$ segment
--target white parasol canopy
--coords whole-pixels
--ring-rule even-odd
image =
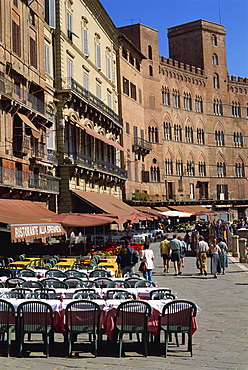
[[[169,217],[177,217],[181,218],[184,217],[188,217],[192,216],[192,213],[182,212],[178,211],[174,211],[170,210],[171,211],[161,212],[161,214]]]

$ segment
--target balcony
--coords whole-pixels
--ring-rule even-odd
[[[133,152],[138,153],[142,154],[140,155],[145,155],[149,154],[152,149],[152,144],[146,140],[142,138],[136,137],[134,139],[133,148]]]
[[[102,111],[102,113],[107,115],[122,127],[123,126],[123,122],[122,118],[118,115],[110,108],[104,103],[89,91],[87,90],[72,78],[65,78],[65,83],[63,87],[65,89],[67,89],[72,90],[78,94],[88,103],[89,103],[97,109],[101,111]]]
[[[86,168],[93,169],[94,169],[94,160],[90,157],[87,156],[80,153],[78,153],[76,157],[76,164],[80,165]]]
[[[37,159],[44,160],[45,154],[45,145],[47,144],[43,143],[36,143],[38,144],[33,147],[32,146],[31,156]]]
[[[7,168],[0,166],[0,187],[5,187],[16,188],[20,189],[31,190],[35,189],[41,192],[46,192],[55,194],[59,194],[59,179],[45,174],[36,174],[25,172],[15,169]]]
[[[29,93],[25,90],[21,88],[4,77],[0,75],[0,93],[1,93],[14,100],[18,101],[23,104],[30,108],[37,111],[43,115],[45,110],[44,107],[44,102],[33,95]]]
[[[113,174],[111,175],[116,175],[122,178],[126,179],[127,177],[127,171],[115,165],[108,162],[103,161],[98,159],[97,161],[96,159],[96,165],[98,170],[106,172]]]
[[[58,164],[58,156],[57,151],[51,149],[47,149],[47,161],[52,163],[54,164]]]

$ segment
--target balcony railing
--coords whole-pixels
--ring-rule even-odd
[[[13,83],[4,77],[0,75],[0,92],[13,99],[19,101],[29,107],[41,113],[42,114],[44,114],[44,102],[28,92],[17,85]]]
[[[115,165],[108,162],[107,162],[100,160],[96,160],[96,164],[98,169],[102,171],[108,172],[114,175],[116,175],[123,178],[127,178],[127,171]]]
[[[57,151],[51,149],[47,149],[47,161],[55,164],[58,164],[58,158]]]
[[[138,137],[135,137],[134,140],[133,148],[134,152],[137,151],[145,151],[149,153],[152,149],[152,144],[146,140],[142,138]]]
[[[0,186],[11,187],[15,187],[27,190],[31,190],[36,189],[40,191],[48,192],[58,194],[59,192],[59,179],[43,174],[36,174],[25,172],[15,169],[7,168],[0,166]]]
[[[72,78],[65,78],[64,90],[65,89],[69,89],[73,90],[80,95],[88,102],[89,102],[104,113],[111,117],[111,118],[121,126],[123,126],[123,119],[118,115],[109,107],[94,95],[90,92],[87,90]]]
[[[94,167],[94,160],[90,157],[87,156],[80,153],[78,153],[76,157],[76,163],[79,165],[81,165],[87,168],[93,169]]]

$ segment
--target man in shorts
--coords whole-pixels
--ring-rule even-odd
[[[171,256],[171,261],[175,262],[174,263],[175,276],[183,274],[182,273],[180,270],[181,249],[181,244],[178,238],[177,234],[174,234],[172,240],[170,240],[169,245],[169,256]]]
[[[170,258],[168,254],[168,249],[169,245],[168,234],[166,234],[165,236],[164,234],[164,239],[160,244],[160,252],[161,256],[163,259],[164,269],[164,273],[169,273],[170,263]]]

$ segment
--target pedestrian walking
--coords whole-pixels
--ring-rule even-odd
[[[210,245],[210,249],[209,247],[211,258],[211,274],[213,274],[215,279],[216,277],[217,279],[217,273],[218,275],[221,271],[220,264],[220,260],[219,253],[221,253],[221,249],[220,248],[217,244],[217,240],[215,239],[213,239]]]
[[[170,259],[168,251],[169,245],[168,234],[166,234],[165,236],[164,234],[164,239],[160,244],[160,254],[163,259],[164,274],[165,272],[169,273],[170,265]]]
[[[181,244],[181,249],[180,264],[181,267],[184,268],[184,261],[186,253],[186,243],[180,235],[178,238]]]
[[[145,262],[147,267],[146,271],[143,271],[143,275],[144,279],[151,281],[152,281],[152,271],[154,267],[154,255],[153,250],[149,250],[150,244],[149,242],[145,242],[144,245],[144,249],[142,250],[140,250],[140,258],[141,262]]]
[[[172,240],[170,240],[169,245],[169,256],[171,256],[171,261],[175,263],[174,264],[175,276],[182,274],[182,273],[180,270],[180,266],[181,248],[181,244],[179,240],[178,239],[178,235],[176,234],[174,234]]]
[[[184,237],[184,240],[186,244],[187,252],[190,244],[190,238],[189,233],[187,230],[186,233]]]
[[[130,244],[128,240],[125,240],[121,250],[118,255],[116,260],[120,267],[122,271],[122,276],[124,277],[125,274],[129,272],[134,272],[134,267],[137,262],[138,262],[139,258],[137,253],[134,249],[130,247]]]
[[[222,270],[222,274],[224,275],[225,274],[225,270],[228,266],[228,259],[227,255],[228,249],[227,245],[224,241],[222,237],[220,237],[216,240],[218,241],[218,245],[220,248],[221,252],[219,253],[220,261],[220,266]]]
[[[205,241],[204,240],[203,236],[199,236],[199,239],[196,246],[196,258],[199,259],[200,263],[200,271],[199,275],[201,275],[205,274],[206,277],[207,273],[207,254],[209,250],[209,247],[207,242]]]

